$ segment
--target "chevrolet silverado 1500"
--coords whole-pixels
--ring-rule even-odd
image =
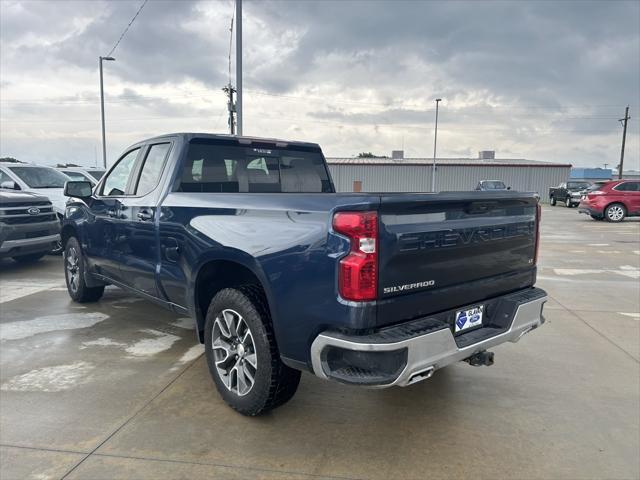
[[[64,192],[72,198],[67,205],[63,228],[65,275],[70,296],[77,302],[98,301],[106,284],[116,285],[182,314],[191,315],[217,389],[228,404],[245,415],[255,415],[285,403],[295,394],[302,370],[343,383],[374,387],[407,386],[430,377],[438,369],[463,359],[472,365],[490,365],[494,355],[486,350],[507,341],[514,342],[543,323],[544,291],[535,287],[540,213],[537,196],[529,192],[444,192],[435,194],[336,193],[320,148],[317,144],[245,137],[191,133],[165,135],[129,147],[93,189],[89,182],[67,182]]]

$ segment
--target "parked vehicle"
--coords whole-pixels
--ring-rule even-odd
[[[173,134],[150,139],[129,147],[93,190],[89,182],[67,182],[66,193],[70,198],[62,230],[66,280],[70,297],[79,303],[99,300],[106,284],[114,284],[182,314],[192,315],[199,340],[204,343],[210,373],[220,394],[229,405],[245,415],[255,415],[285,403],[295,394],[302,369],[341,383],[379,387],[406,386],[431,377],[435,370],[464,359],[472,365],[492,365],[494,354],[486,350],[507,341],[514,341],[543,323],[542,308],[547,297],[543,290],[535,288],[540,209],[534,194],[510,192],[448,192],[436,194],[372,193],[336,193],[318,144],[206,134]]]
[[[512,187],[507,187],[503,181],[497,180],[482,180],[477,183],[476,190],[481,191],[493,191],[510,190]]]
[[[562,183],[558,186],[549,188],[549,198],[551,206],[555,206],[558,201],[564,202],[566,207],[571,208],[577,206],[580,202],[582,191],[590,187],[592,183],[585,181],[571,181]]]
[[[58,167],[58,169],[67,176],[74,180],[85,180],[90,182],[95,186],[105,172],[104,169],[78,167],[72,166],[68,166],[64,167]]]
[[[66,199],[63,193],[63,188],[66,181],[71,180],[66,175],[51,167],[23,163],[5,162],[0,162],[0,189],[18,191],[28,192],[46,196],[52,204],[53,210],[61,221],[64,214]],[[59,255],[63,249],[60,243],[51,252]]]
[[[0,190],[0,258],[12,257],[16,261],[22,263],[36,261],[54,248],[60,239],[60,223],[54,211],[51,203],[46,197],[27,192],[20,192],[5,190]]]
[[[587,214],[596,220],[600,220],[605,219],[610,222],[619,222],[628,216],[640,216],[640,180],[615,180],[602,185],[596,190],[587,191],[583,196],[579,206],[579,212]]]
[[[63,193],[63,188],[66,181],[71,180],[68,176],[51,167],[22,163],[12,163],[0,162],[0,188],[34,193],[48,197],[52,204],[55,212],[63,216],[65,207],[66,199]]]

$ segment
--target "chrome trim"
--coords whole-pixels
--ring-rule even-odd
[[[60,239],[60,235],[58,234],[46,236],[26,239],[11,240],[5,241],[1,244],[0,249],[0,253],[5,253],[16,247],[23,247],[36,245],[41,244],[45,244],[61,240]]]
[[[391,351],[407,347],[407,365],[395,380],[387,384],[375,386],[372,388],[384,388],[392,386],[406,386],[424,379],[430,378],[434,371],[448,365],[465,359],[476,353],[493,347],[506,342],[517,342],[523,335],[540,326],[544,321],[542,314],[542,308],[548,297],[544,296],[518,306],[511,325],[507,331],[477,343],[461,348],[456,345],[454,337],[450,329],[444,329],[398,342],[381,344],[365,343],[358,342],[358,337],[354,336],[351,340],[333,337],[330,333],[320,333],[311,345],[311,358],[314,373],[320,378],[329,379],[322,367],[322,352],[326,346],[334,346],[346,349],[360,351]],[[423,378],[415,378],[420,372],[430,372]]]

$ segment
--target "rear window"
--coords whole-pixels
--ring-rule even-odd
[[[190,143],[178,182],[176,190],[182,192],[231,193],[235,192],[248,193],[328,193],[333,191],[321,152],[292,150],[284,148],[258,148],[239,146],[227,146],[196,139]]]

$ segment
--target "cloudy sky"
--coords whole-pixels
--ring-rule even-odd
[[[442,157],[475,157],[478,150],[495,149],[499,158],[521,158],[568,162],[581,166],[615,166],[619,160],[622,129],[618,121],[628,103],[631,111],[625,166],[640,170],[640,1],[540,1],[413,2],[244,1],[245,134],[320,142],[328,156],[352,156],[364,150],[389,155],[391,150],[403,148],[409,157],[431,156],[433,145],[434,98],[442,97],[437,150]],[[101,158],[98,56],[108,54],[143,1],[22,1],[2,0],[0,4],[0,155],[48,164],[70,162],[90,165]],[[221,87],[228,82],[229,27],[234,9],[233,1],[170,2],[150,0],[113,54],[117,61],[105,63],[108,161],[113,161],[125,146],[143,138],[173,131],[227,132],[226,102]]]

